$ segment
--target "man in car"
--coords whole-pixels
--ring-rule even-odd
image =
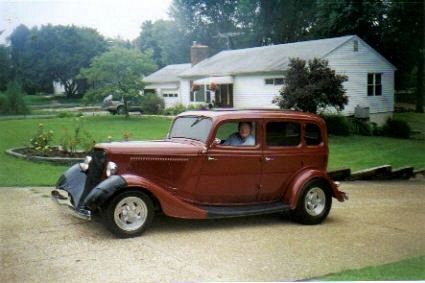
[[[240,122],[238,126],[238,132],[236,132],[230,135],[223,144],[223,145],[236,146],[254,146],[255,144],[255,138],[252,134],[252,123],[250,122]]]

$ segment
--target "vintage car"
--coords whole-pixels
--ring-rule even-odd
[[[221,218],[286,212],[297,222],[305,224],[317,224],[322,222],[330,211],[333,197],[342,202],[348,196],[337,188],[339,184],[331,180],[326,171],[328,159],[328,138],[324,121],[319,116],[293,111],[267,110],[211,110],[184,112],[175,118],[166,139],[161,140],[129,142],[116,142],[97,144],[92,153],[84,162],[73,166],[60,177],[51,197],[59,203],[68,206],[73,214],[85,219],[98,216],[113,233],[120,237],[129,237],[140,235],[151,223],[155,213],[160,212],[170,217],[193,219]]]

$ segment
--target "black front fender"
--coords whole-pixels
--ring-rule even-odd
[[[127,183],[123,177],[117,175],[113,175],[100,183],[92,190],[90,192],[85,198],[83,202],[83,207],[86,207],[92,210],[96,210],[98,208],[102,207],[109,198],[118,191],[126,187],[127,187]]]

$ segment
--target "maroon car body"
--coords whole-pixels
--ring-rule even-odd
[[[224,111],[200,111],[184,112],[175,118],[166,139],[153,141],[101,143],[96,146],[92,155],[84,163],[72,166],[59,180],[52,194],[55,200],[70,207],[76,215],[88,219],[98,214],[106,221],[106,226],[119,236],[125,237],[139,235],[151,222],[155,211],[161,211],[166,215],[179,218],[201,219],[242,216],[289,211],[296,221],[307,224],[317,224],[323,221],[329,212],[333,197],[342,202],[347,197],[329,177],[326,172],[328,160],[328,140],[325,122],[319,116],[293,111],[261,110],[228,110]],[[235,125],[244,121],[251,123],[256,145],[249,146],[225,146],[218,135],[231,133]]]

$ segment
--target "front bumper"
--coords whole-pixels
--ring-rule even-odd
[[[92,212],[90,210],[79,208],[75,208],[72,203],[72,199],[69,193],[62,189],[57,189],[59,188],[55,189],[51,192],[51,196],[55,203],[62,207],[67,207],[69,212],[73,215],[81,219],[87,220],[91,220],[92,216]]]

